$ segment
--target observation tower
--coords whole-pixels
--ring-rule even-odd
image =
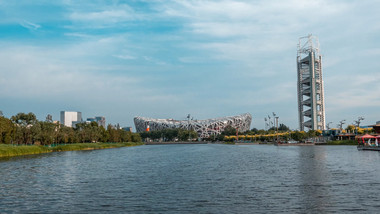
[[[318,37],[310,35],[303,37],[299,39],[297,54],[298,100],[299,125],[301,131],[305,131],[305,129],[312,130],[325,130],[325,114],[324,93],[322,73],[322,57],[320,53]]]

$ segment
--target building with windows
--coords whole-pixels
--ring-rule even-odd
[[[70,127],[75,127],[75,124],[80,123],[83,121],[82,118],[82,114],[81,112],[69,111],[61,111],[60,114],[60,123],[65,126]]]
[[[87,118],[86,122],[97,122],[98,126],[103,126],[101,127],[106,128],[106,122],[105,117],[101,116],[97,116],[92,118]]]
[[[167,129],[176,129],[176,128],[188,130],[192,130],[197,132],[199,137],[204,138],[221,134],[227,126],[230,126],[237,129],[238,131],[243,132],[250,130],[252,118],[251,114],[247,113],[241,115],[211,119],[203,120],[190,120],[189,116],[187,120],[161,119],[157,119],[141,117],[135,117],[134,121],[137,132],[151,131],[155,131]]]
[[[301,132],[306,130],[304,129],[315,130],[325,130],[325,112],[324,93],[322,73],[322,56],[320,55],[318,38],[309,34],[307,37],[301,37],[299,40],[297,55],[297,72],[298,82],[297,80],[298,88],[298,102],[299,124]]]

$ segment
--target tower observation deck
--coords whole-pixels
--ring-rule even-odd
[[[297,55],[298,99],[298,109],[300,130],[305,132],[305,129],[314,130],[325,130],[325,114],[324,93],[322,73],[322,58],[319,51],[319,42],[317,37],[310,35],[299,39]]]

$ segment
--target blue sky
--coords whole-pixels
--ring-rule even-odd
[[[238,1],[160,0],[98,1],[94,0],[70,1],[26,0],[10,1],[0,0],[0,108],[7,117],[23,112],[34,112],[41,121],[50,113],[55,120],[59,120],[59,111],[64,110],[82,111],[84,118],[102,115],[106,117],[107,123],[119,123],[123,126],[133,126],[133,116],[184,119],[190,113],[195,119],[203,119],[235,115],[248,112],[254,116],[251,127],[264,128],[264,117],[275,111],[280,118],[279,122],[284,123],[294,129],[298,128],[296,75],[296,55],[298,39],[311,33],[319,38],[323,62],[325,88],[326,120],[335,127],[339,120],[346,119],[349,124],[360,116],[365,116],[364,124],[373,124],[380,119],[380,59],[380,0],[368,1],[318,0],[310,1],[292,0]]]

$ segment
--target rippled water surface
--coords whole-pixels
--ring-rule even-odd
[[[380,153],[371,151],[357,151],[356,147],[348,146],[284,146],[278,147],[270,145],[206,145],[155,145],[101,150],[54,153],[27,157],[19,157],[0,161],[0,213],[92,213],[96,212],[109,213],[229,213],[329,213],[333,212],[342,213],[354,212],[371,213],[380,212]]]

